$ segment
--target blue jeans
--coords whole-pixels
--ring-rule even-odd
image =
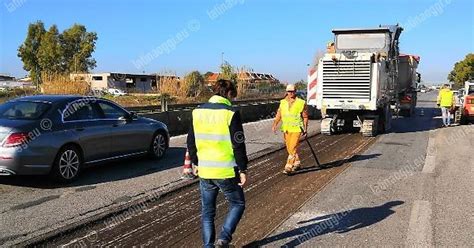
[[[202,236],[204,244],[204,247],[214,247],[215,237],[215,229],[214,220],[216,213],[216,201],[219,190],[223,192],[226,199],[230,205],[229,211],[224,222],[219,238],[220,239],[230,242],[238,224],[243,214],[245,207],[245,201],[243,189],[238,184],[239,182],[237,178],[232,178],[228,179],[200,179],[200,186],[202,206]]]
[[[441,107],[441,111],[442,115],[443,123],[445,126],[450,125],[450,107]]]

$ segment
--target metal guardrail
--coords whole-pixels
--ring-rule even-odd
[[[152,105],[150,106],[125,107],[128,111],[132,111],[138,113],[153,113],[162,112],[161,109],[161,105]],[[234,101],[232,102],[234,106],[238,106],[252,104],[256,104],[269,103],[281,100],[281,98],[271,98],[269,99],[260,99],[244,100],[240,100]],[[187,109],[193,109],[200,105],[205,103],[201,102],[203,103],[181,104],[174,104],[168,105],[168,111],[175,111]]]

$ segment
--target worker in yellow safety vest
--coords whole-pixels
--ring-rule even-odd
[[[297,170],[301,164],[297,150],[300,138],[303,135],[307,135],[308,119],[307,107],[305,101],[297,97],[295,85],[287,85],[285,98],[281,100],[272,128],[273,132],[276,132],[279,122],[282,121],[281,130],[284,134],[284,138],[286,145],[288,156],[283,173],[288,174]]]
[[[444,84],[440,90],[437,99],[437,104],[441,109],[443,122],[443,126],[446,127],[450,126],[450,111],[454,106],[455,101],[454,94],[451,90],[449,86],[449,84]]]
[[[198,106],[192,113],[192,124],[187,139],[187,146],[191,162],[195,165],[195,173],[200,179],[200,185],[202,209],[202,235],[204,247],[228,247],[232,239],[232,235],[235,231],[245,209],[245,201],[243,187],[247,179],[246,174],[248,159],[246,154],[245,137],[240,115],[232,106],[230,100],[237,95],[236,86],[229,80],[218,80],[213,87],[215,95],[210,98],[208,103]],[[217,241],[215,233],[214,220],[216,213],[216,201],[219,191],[223,192],[230,206],[229,211]]]

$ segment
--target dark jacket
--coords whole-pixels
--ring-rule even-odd
[[[237,170],[243,171],[247,170],[248,159],[246,151],[245,139],[241,117],[239,112],[232,108],[234,112],[229,128],[235,160],[238,167]],[[188,134],[187,139],[187,147],[192,163],[196,165],[199,165],[198,161],[194,130],[191,119],[191,127]],[[219,103],[205,103],[197,108],[214,109],[221,109],[225,108],[228,109],[232,107]]]

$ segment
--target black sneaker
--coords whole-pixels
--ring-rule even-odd
[[[215,245],[216,248],[228,248],[230,247],[230,243],[228,241],[220,239],[218,239]]]
[[[192,180],[196,178],[197,177],[191,174],[183,174],[181,178],[187,180]]]

